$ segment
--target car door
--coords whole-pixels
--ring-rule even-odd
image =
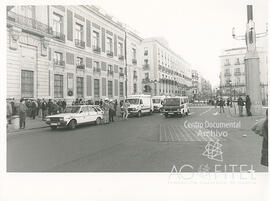
[[[81,106],[80,112],[79,113],[77,117],[77,123],[79,123],[79,124],[87,122],[87,120],[88,110],[86,106]]]
[[[91,122],[96,121],[97,117],[97,113],[95,107],[91,107],[90,105],[89,110],[89,121]]]

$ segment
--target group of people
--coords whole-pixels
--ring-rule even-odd
[[[245,105],[246,111],[247,116],[252,116],[251,111],[250,113],[251,105],[251,101],[249,95],[247,95],[244,101],[240,95],[237,100],[237,104],[239,112],[239,116],[243,117],[243,108]],[[224,106],[227,105],[228,107],[232,107],[232,102],[233,102],[231,98],[229,98],[225,101],[222,97],[216,100],[216,102],[215,107],[219,106],[219,112],[221,113],[225,113]]]

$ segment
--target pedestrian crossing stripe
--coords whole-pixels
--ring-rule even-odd
[[[205,129],[192,129],[186,128],[182,126],[172,125],[160,125],[159,132],[159,141],[162,142],[171,142],[190,141],[222,141],[226,140],[222,137],[218,136],[205,135],[202,133],[209,133],[209,130]]]

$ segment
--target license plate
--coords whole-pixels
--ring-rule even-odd
[[[170,114],[175,114],[173,113],[167,113]]]
[[[59,124],[55,123],[51,123],[52,126],[57,126]]]

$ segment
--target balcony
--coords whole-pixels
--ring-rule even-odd
[[[124,56],[123,55],[119,55],[118,58],[118,59],[123,61],[124,60]]]
[[[149,70],[150,68],[149,64],[144,64],[143,66],[143,70]]]
[[[76,47],[84,49],[85,47],[85,42],[81,40],[75,39],[75,45]]]
[[[138,76],[137,75],[133,75],[133,79],[136,80],[137,80]]]
[[[62,42],[65,42],[65,35],[62,33],[54,31],[52,31],[53,38]]]
[[[243,74],[240,72],[234,72],[234,75],[237,76],[241,76]]]
[[[150,80],[147,76],[147,78],[142,79],[142,82],[143,84],[151,82],[150,81]]]
[[[65,61],[61,60],[54,59],[53,62],[54,66],[64,67],[65,65]]]
[[[230,66],[232,64],[229,63],[225,63],[224,66]]]
[[[225,77],[230,77],[231,75],[231,73],[225,73],[225,75],[224,73]]]
[[[137,60],[136,59],[132,59],[132,64],[136,65],[137,64]]]
[[[113,52],[111,51],[107,51],[107,56],[112,58],[113,56]]]
[[[92,49],[93,47],[93,52],[100,54],[101,50],[99,46],[93,46]]]
[[[124,73],[122,72],[120,72],[119,75],[120,77],[124,77]]]
[[[16,23],[17,25],[24,26],[28,28],[27,31],[32,31],[28,29],[30,28],[31,29],[40,35],[48,34],[51,35],[52,33],[52,29],[51,27],[36,20],[35,19],[26,17],[18,14],[11,11],[10,10],[7,14],[7,22],[10,23]]]
[[[85,65],[83,64],[77,64],[76,66],[77,70],[84,70],[85,69]]]

